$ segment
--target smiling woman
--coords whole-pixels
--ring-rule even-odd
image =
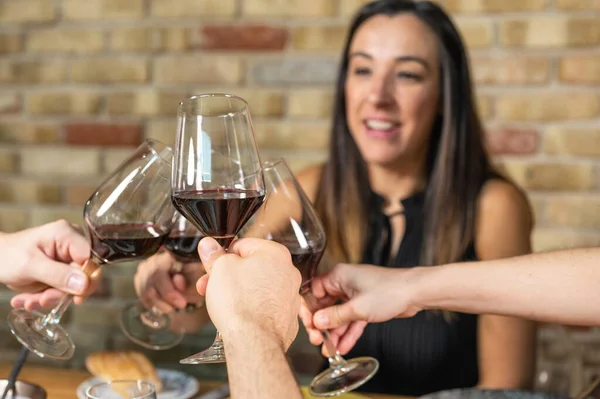
[[[520,189],[493,168],[484,147],[482,126],[475,105],[467,56],[460,34],[446,13],[432,1],[380,0],[368,4],[358,11],[351,24],[339,72],[328,161],[298,173],[298,180],[313,201],[327,232],[328,244],[322,270],[338,262],[380,265],[397,268],[508,257],[530,252],[531,214],[527,199]],[[349,357],[372,356],[381,361],[379,373],[359,390],[368,392],[419,395],[450,388],[477,386],[488,388],[527,388],[531,383],[534,366],[535,324],[521,319],[427,311],[410,318],[366,325],[356,324],[343,334],[337,348]]]

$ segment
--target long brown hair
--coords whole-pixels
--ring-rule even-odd
[[[437,5],[429,1],[391,0],[378,0],[363,6],[354,17],[344,48],[337,83],[328,160],[324,165],[315,203],[315,207],[324,224],[328,237],[327,255],[332,262],[361,262],[365,243],[365,230],[369,201],[369,178],[366,164],[350,133],[346,117],[345,83],[349,64],[348,52],[352,40],[358,28],[367,20],[376,15],[393,16],[402,13],[411,13],[427,24],[437,37],[440,57],[442,112],[434,124],[426,161],[426,179],[424,213],[425,217],[424,238],[421,260],[422,265],[443,264],[459,260],[474,241],[476,202],[483,183],[490,175],[499,176],[492,166],[483,144],[483,128],[476,109],[466,52],[460,34],[446,13]]]

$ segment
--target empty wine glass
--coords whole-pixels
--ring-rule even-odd
[[[170,201],[170,180],[172,149],[158,141],[147,140],[111,174],[105,179],[87,201],[84,207],[85,229],[91,243],[90,257],[82,269],[90,276],[94,276],[99,267],[108,264],[144,258],[151,255],[157,251],[171,228],[175,211]],[[8,321],[11,331],[20,342],[31,351],[42,357],[47,357],[66,360],[72,357],[75,346],[65,329],[59,323],[61,318],[73,300],[73,295],[65,295],[56,307],[46,315],[39,312],[16,309],[9,314]]]
[[[231,95],[215,93],[195,96],[182,101],[179,106],[178,125],[172,175],[172,200],[177,210],[207,236],[215,238],[223,247],[227,249],[240,229],[262,204],[264,197],[264,185],[261,165],[248,106],[244,99]],[[217,333],[216,339],[209,349],[179,361],[184,364],[213,363],[226,361],[221,336]]]
[[[164,350],[174,347],[182,341],[185,332],[183,328],[178,328],[171,323],[172,319],[169,314],[165,314],[156,307],[147,309],[140,301],[127,306],[122,310],[120,320],[121,329],[129,339],[138,344],[149,349],[158,350]],[[177,211],[174,218],[174,224],[161,246],[171,253],[177,262],[182,265],[181,270],[175,268],[173,272],[181,271],[186,264],[199,263],[200,259],[197,247],[199,242],[204,235],[181,214]],[[183,311],[191,311],[197,309],[197,304],[189,303]]]
[[[149,382],[141,380],[116,380],[118,381],[113,381],[98,383],[89,387],[86,391],[86,399],[157,399],[156,392],[154,385]]]
[[[311,203],[284,160],[280,160],[272,162],[265,162],[263,170],[267,194],[265,202],[245,228],[240,235],[244,237],[257,237],[275,241],[285,246],[290,251],[293,265],[300,271],[302,278],[300,292],[308,308],[313,312],[318,310],[317,299],[311,294],[311,280],[316,276],[319,263],[326,247],[326,235],[322,224]],[[310,394],[314,396],[333,396],[356,389],[372,378],[379,368],[379,361],[370,357],[362,357],[346,360],[336,350],[328,331],[322,331],[323,341],[326,348],[330,367],[314,378],[309,388]]]

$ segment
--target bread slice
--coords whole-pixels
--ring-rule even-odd
[[[142,353],[135,351],[103,351],[92,353],[87,357],[85,362],[87,370],[93,375],[98,377],[105,381],[122,380],[145,380],[151,382],[155,387],[156,392],[161,392],[163,387],[155,368],[148,358]]]

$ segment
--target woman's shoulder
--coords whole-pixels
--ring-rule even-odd
[[[478,258],[484,260],[520,255],[531,251],[531,234],[534,222],[533,215],[527,195],[517,186],[509,181],[499,178],[495,178],[487,181],[483,186],[479,196],[476,223],[475,245]]]
[[[302,169],[295,173],[296,178],[300,185],[307,195],[313,203],[317,195],[318,187],[320,182],[324,164],[317,164]]]
[[[508,180],[499,177],[495,177],[487,180],[483,185],[479,194],[478,203],[479,212],[488,213],[526,216],[531,214],[531,209],[529,200],[525,192],[516,185]]]

